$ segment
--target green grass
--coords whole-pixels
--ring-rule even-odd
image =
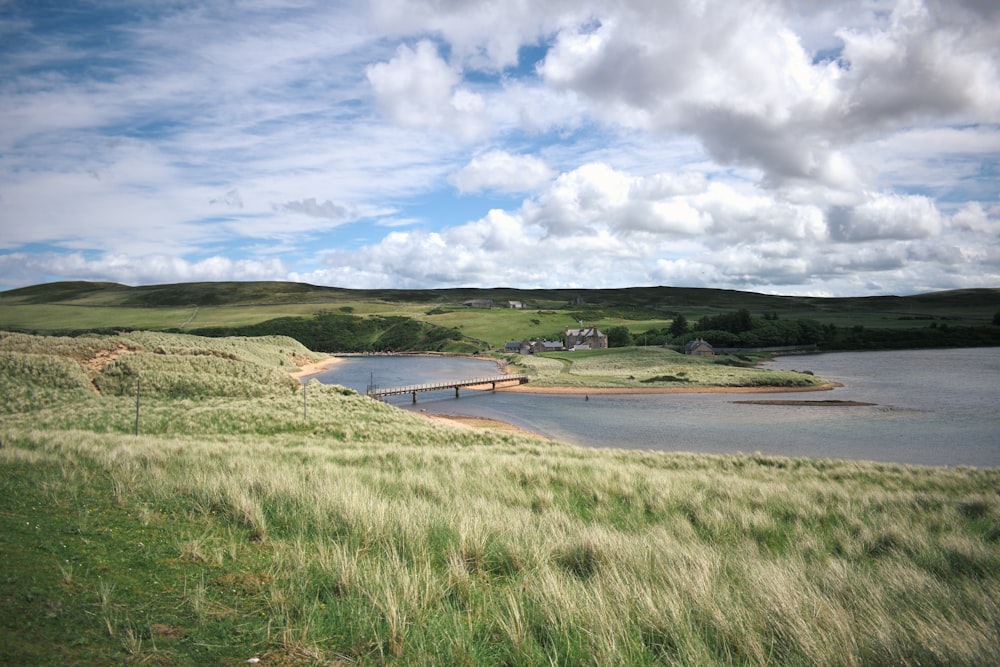
[[[21,358],[7,368],[0,401],[26,384],[47,398],[4,410],[0,433],[0,661],[4,664],[244,664],[253,656],[264,664],[899,665],[980,665],[1000,662],[1000,470],[950,469],[745,455],[724,457],[582,449],[523,436],[442,425],[335,387],[310,383],[306,396],[273,375],[290,356],[286,340],[218,341],[144,334],[134,338],[48,339],[3,336],[0,353]],[[134,436],[135,397],[94,391],[95,359],[125,341],[136,357],[162,358],[163,365],[135,366],[139,374],[185,370],[143,396],[139,436]],[[247,366],[214,385],[220,360]],[[610,373],[608,357],[586,355],[577,359]],[[181,384],[203,394],[178,396]]]
[[[112,306],[86,306],[66,304],[37,304],[15,305],[0,304],[0,323],[5,327],[27,330],[50,331],[80,330],[117,327],[143,329],[179,328],[194,314],[194,308],[135,308]]]
[[[681,312],[691,322],[746,307],[756,318],[771,312],[786,320],[809,319],[843,328],[920,329],[940,323],[962,326],[986,326],[1000,309],[1000,289],[961,290],[903,297],[830,298],[777,296],[727,290],[662,287],[592,290],[445,289],[439,290],[350,290],[283,282],[193,283],[131,287],[107,283],[63,282],[0,292],[0,328],[48,333],[100,329],[182,329],[246,326],[281,317],[309,317],[323,310],[349,309],[355,316],[404,315],[442,326],[458,328],[465,335],[500,349],[506,341],[559,335],[579,318],[604,330],[623,325],[635,333],[668,327],[674,312]],[[474,298],[488,298],[499,304],[518,299],[528,306],[525,310],[464,308],[462,302]]]
[[[818,387],[826,381],[810,374],[793,371],[766,370],[753,367],[752,362],[735,357],[700,358],[661,348],[632,347],[521,356],[516,354],[506,358],[513,367],[530,375],[532,385],[541,386],[616,388],[693,387]]]

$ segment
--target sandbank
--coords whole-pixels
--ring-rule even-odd
[[[836,382],[829,382],[813,386],[799,387],[757,386],[752,387],[730,386],[655,387],[576,387],[542,386],[533,385],[530,383],[506,387],[497,387],[497,391],[541,394],[564,395],[642,394],[744,394],[828,391],[844,385]]]
[[[764,405],[787,406],[810,407],[869,407],[878,405],[874,403],[849,400],[741,400],[739,401],[731,401],[731,403],[738,404]]]

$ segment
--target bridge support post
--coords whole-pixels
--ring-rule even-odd
[[[455,397],[456,399],[459,398],[459,388],[457,385],[455,388]]]
[[[415,391],[413,392],[412,393],[412,404],[416,404],[417,402],[417,392]]]

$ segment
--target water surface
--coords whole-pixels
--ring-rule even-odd
[[[1000,466],[1000,348],[835,353],[782,357],[769,364],[772,368],[810,370],[822,377],[842,383],[844,387],[825,392],[752,395],[700,394],[650,394],[567,396],[463,391],[457,400],[451,390],[419,394],[417,406],[412,406],[410,395],[392,399],[393,404],[430,413],[489,417],[508,421],[564,442],[587,446],[723,454],[746,453],[864,460],[931,465]],[[372,377],[383,387],[490,375],[497,371],[493,361],[464,358],[405,357],[350,357],[317,378],[324,382],[341,384],[364,392]],[[757,398],[788,400],[846,400],[876,403],[869,407],[840,407],[749,405],[733,402]]]

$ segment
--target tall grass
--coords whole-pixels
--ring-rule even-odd
[[[24,412],[33,409],[39,405],[62,403],[67,396],[85,397],[91,389],[90,380],[78,363],[71,359],[50,354],[30,354],[0,351],[0,396],[4,396],[0,408],[0,414]]]
[[[198,400],[151,396],[140,437],[129,435],[129,398],[93,395],[77,410],[44,409],[6,416],[0,431],[0,548],[7,564],[0,656],[9,662],[38,657],[37,645],[65,646],[43,663],[130,661],[172,664],[236,663],[257,655],[266,664],[782,664],[793,665],[1000,664],[1000,472],[754,456],[720,457],[580,449],[527,437],[440,425],[346,391],[313,383],[307,417],[301,410],[301,399],[280,388],[267,395],[219,396]],[[18,620],[34,612],[40,620],[27,628]]]

